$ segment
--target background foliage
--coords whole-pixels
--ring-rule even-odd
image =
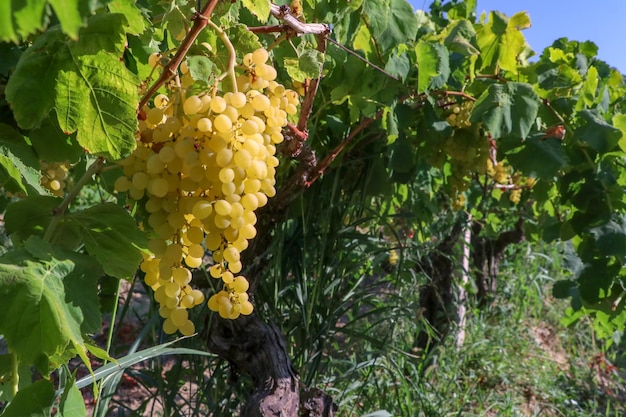
[[[521,328],[536,328],[542,316],[560,314],[564,323],[591,333],[608,346],[620,344],[626,318],[625,296],[624,155],[626,148],[623,75],[596,57],[596,45],[562,38],[540,53],[531,52],[522,35],[531,18],[522,12],[510,17],[497,12],[476,17],[474,1],[435,2],[429,11],[414,11],[405,0],[305,1],[300,4],[303,21],[327,23],[333,29],[323,53],[315,36],[279,37],[246,29],[276,23],[266,2],[220,2],[210,18],[224,29],[240,56],[263,45],[270,48],[281,79],[312,80],[323,60],[323,72],[301,153],[285,151],[278,177],[288,209],[271,231],[271,244],[249,256],[264,266],[255,298],[257,313],[281,326],[292,359],[304,384],[325,387],[348,416],[385,408],[399,415],[444,415],[488,402],[497,413],[519,413],[519,396],[493,399],[498,387],[541,386],[506,368],[511,348],[481,342],[504,338],[490,327],[495,321],[517,318],[508,326],[523,350],[529,346]],[[77,355],[92,372],[92,357],[105,362],[136,351],[116,348],[113,329],[100,347],[93,341],[113,297],[119,297],[119,280],[133,280],[147,239],[112,186],[120,172],[115,164],[134,149],[140,89],[155,79],[147,62],[151,52],[175,50],[190,28],[195,2],[113,1],[29,2],[19,10],[12,1],[0,4],[0,177],[4,189],[5,254],[0,257],[0,330],[7,348],[0,358],[0,400],[8,402],[2,415],[39,415],[85,413],[79,386],[66,364]],[[423,320],[419,290],[434,280],[424,264],[468,217],[481,226],[477,238],[496,239],[522,219],[525,236],[533,245],[506,251],[501,273],[519,278],[498,282],[491,310],[471,309],[466,344],[458,351]],[[228,415],[238,408],[246,380],[229,384],[223,359],[191,359],[173,366],[164,380],[143,370],[135,379],[174,394],[161,400],[166,414],[176,415],[182,407],[175,400],[177,383],[195,378],[204,397],[192,400],[197,414],[204,403],[213,413]],[[185,58],[199,81],[226,68],[226,53],[216,34],[205,28]],[[574,395],[585,401],[557,409],[564,414],[601,408],[611,413],[611,395],[598,395],[580,383],[578,395],[550,389],[532,391],[536,402],[554,404]],[[69,163],[68,189],[58,197],[42,186],[41,161]],[[141,319],[153,345],[166,341],[157,331],[158,314],[152,305]],[[584,380],[575,366],[554,370],[563,380]],[[427,354],[417,345],[418,334],[426,332],[437,346]],[[115,391],[122,374],[104,381],[98,389]],[[457,376],[442,384],[436,373],[456,368]],[[456,250],[442,255],[461,271]],[[113,317],[112,327],[121,325],[130,307]],[[109,397],[100,395],[99,411],[105,414]],[[570,304],[553,303],[547,289]],[[201,370],[208,364],[213,373],[205,379]],[[570,341],[589,347],[587,339]]]

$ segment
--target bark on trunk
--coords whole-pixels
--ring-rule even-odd
[[[420,269],[429,279],[429,283],[421,288],[419,300],[423,318],[428,323],[429,329],[419,331],[415,344],[419,349],[426,349],[446,336],[450,330],[456,311],[456,305],[453,276],[455,265],[452,254],[453,248],[458,241],[463,229],[463,222],[457,222],[453,227],[450,233],[424,261],[420,263]]]
[[[479,237],[483,226],[478,222],[474,222],[472,228],[472,258],[474,267],[475,281],[477,289],[477,299],[479,307],[483,307],[489,304],[493,300],[495,292],[497,288],[497,277],[499,264],[502,260],[504,256],[504,252],[508,245],[524,241],[523,223],[523,219],[519,219],[516,223],[514,229],[501,234],[495,239],[488,239],[483,237]]]

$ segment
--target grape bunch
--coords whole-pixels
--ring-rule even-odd
[[[67,162],[54,162],[40,161],[41,178],[40,182],[43,187],[50,191],[54,196],[61,197],[63,196],[68,185],[70,164]]]
[[[454,105],[450,114],[446,117],[446,121],[454,128],[466,128],[471,126],[470,117],[473,106],[473,101],[465,101],[458,105]]]
[[[435,150],[431,149],[431,161],[436,162],[442,167],[442,161],[448,161],[450,165],[450,174],[447,179],[448,183],[448,193],[452,201],[452,206],[456,211],[464,208],[466,201],[465,192],[469,189],[473,174],[483,174],[487,173],[490,156],[490,146],[488,138],[478,130],[473,128],[469,120],[473,105],[473,101],[466,101],[454,106],[446,119],[454,129],[453,135],[439,142]]]
[[[187,310],[204,302],[204,293],[191,287],[192,269],[203,265],[205,253],[210,253],[213,263],[209,270],[210,276],[221,281],[222,289],[208,300],[208,307],[224,318],[231,319],[250,314],[254,310],[247,293],[249,283],[241,273],[243,267],[240,256],[256,233],[256,210],[265,205],[270,197],[275,196],[276,145],[283,141],[282,129],[287,123],[288,116],[298,113],[299,99],[297,93],[276,82],[276,70],[267,63],[269,56],[267,50],[259,49],[242,57],[244,72],[237,77],[234,91],[223,93],[215,89],[197,94],[189,94],[184,82],[182,88],[170,86],[169,94],[160,94],[154,97],[152,106],[143,109],[136,149],[131,156],[121,162],[124,175],[118,178],[115,184],[116,191],[126,192],[131,199],[142,203],[152,235],[148,245],[151,254],[145,257],[140,267],[145,273],[145,281],[154,291],[164,321],[163,328],[166,333],[181,332],[184,336],[194,333],[195,329]],[[189,72],[183,67],[183,77]]]

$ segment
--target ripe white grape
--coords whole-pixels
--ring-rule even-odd
[[[181,88],[169,83],[167,92],[158,94],[152,99],[152,106],[144,109],[147,118],[140,120],[136,148],[131,156],[120,163],[124,174],[115,181],[116,191],[127,193],[132,200],[141,201],[148,216],[145,226],[152,235],[147,247],[151,254],[145,256],[141,266],[146,284],[153,288],[155,300],[160,304],[159,314],[164,318],[163,328],[166,333],[194,334],[195,328],[189,318],[188,309],[205,302],[203,292],[193,289],[191,269],[201,267],[207,257],[212,257],[211,276],[221,280],[222,290],[210,297],[206,305],[228,320],[252,313],[253,307],[248,298],[248,280],[238,275],[242,270],[241,254],[248,246],[248,241],[256,236],[256,209],[265,205],[276,192],[274,179],[278,162],[275,144],[283,141],[282,129],[286,126],[288,116],[297,113],[299,95],[275,81],[277,71],[270,65],[268,50],[260,49],[243,57],[245,73],[237,75],[237,92],[220,93],[218,84],[214,89],[185,97],[186,92],[200,90],[191,86],[194,82],[185,62],[181,66]],[[54,187],[62,189],[67,170],[46,169],[47,181]],[[160,65],[161,57],[156,55],[151,59],[155,65]]]

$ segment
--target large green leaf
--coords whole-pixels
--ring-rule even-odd
[[[136,114],[138,78],[126,69],[121,59],[126,41],[124,28],[125,18],[118,14],[105,14],[92,17],[87,28],[81,29],[79,41],[70,41],[57,29],[48,30],[24,53],[6,87],[6,97],[14,112],[16,120],[22,129],[31,129],[39,126],[54,107],[60,127],[66,135],[78,130],[77,141],[89,152],[115,159],[123,158],[135,147],[134,136],[137,124]]]
[[[53,211],[62,201],[60,198],[49,196],[33,196],[13,203],[8,206],[5,216],[5,223],[7,231],[15,245],[26,241],[30,235],[34,235],[43,236],[45,230],[48,226],[52,217]]]
[[[16,41],[45,28],[50,19],[50,6],[57,18],[64,33],[75,39],[78,35],[80,27],[84,26],[89,16],[99,7],[108,2],[108,0],[92,0],[88,1],[78,0],[32,0],[10,1],[0,1],[0,41]]]
[[[602,154],[609,152],[615,149],[619,142],[622,136],[622,132],[617,128],[610,125],[604,120],[589,110],[582,110],[579,114],[585,122],[581,127],[575,130],[574,137],[588,146],[595,151]]]
[[[504,84],[492,84],[478,99],[474,105],[470,119],[472,123],[479,122],[484,123],[484,128],[490,132],[494,139],[507,139],[522,140],[527,137],[535,122],[541,101],[530,84],[515,82],[509,82]]]
[[[606,224],[592,229],[590,231],[595,240],[595,245],[602,256],[614,256],[621,259],[623,263],[626,259],[626,219],[623,215],[613,219]]]
[[[32,252],[48,252],[46,259],[39,259],[25,248],[12,251],[0,257],[0,333],[4,334],[9,348],[23,360],[36,366],[40,372],[46,374],[66,361],[78,352],[86,352],[81,334],[97,330],[100,325],[100,316],[97,297],[97,286],[98,268],[89,257],[77,254],[59,254],[61,258],[54,257],[41,240],[30,240]]]
[[[377,38],[377,43],[382,50],[386,51],[399,44],[415,40],[418,27],[418,22],[413,7],[405,0],[391,0],[389,6],[389,19],[386,28]]]
[[[449,57],[446,47],[437,43],[431,43],[420,41],[415,48],[417,57],[418,69],[418,92],[422,92],[440,88],[445,85],[450,74]]]
[[[518,56],[524,51],[526,43],[523,35],[520,30],[530,27],[530,19],[525,12],[520,12],[514,15],[510,19],[499,12],[494,11],[490,13],[489,20],[477,34],[477,41],[481,54],[481,61],[480,70],[483,71],[493,72],[500,69],[517,73],[518,69]]]
[[[1,415],[4,417],[49,417],[52,410],[54,399],[55,398],[53,385],[51,381],[45,379],[41,379],[26,387],[19,390],[17,394]]]
[[[53,109],[42,121],[39,127],[32,129],[29,133],[29,138],[36,153],[39,159],[50,162],[77,162],[84,153],[83,148],[79,145],[76,139],[76,135],[66,135],[61,129],[58,122],[56,113]]]
[[[83,239],[87,252],[96,258],[106,273],[119,278],[129,278],[134,274],[142,258],[141,249],[146,247],[146,236],[137,226],[133,219],[126,210],[112,203],[106,203],[91,207],[83,211],[69,214],[63,221],[64,225],[68,225],[77,229]]]
[[[524,142],[524,146],[517,152],[507,155],[507,158],[513,167],[520,170],[523,174],[529,177],[546,179],[547,180],[553,179],[558,173],[560,169],[564,168],[569,162],[569,160],[561,142],[555,138],[544,139],[541,134],[529,138]]]
[[[366,21],[371,34],[374,38],[378,38],[388,26],[390,15],[390,0],[368,0],[363,3],[363,17]]]

